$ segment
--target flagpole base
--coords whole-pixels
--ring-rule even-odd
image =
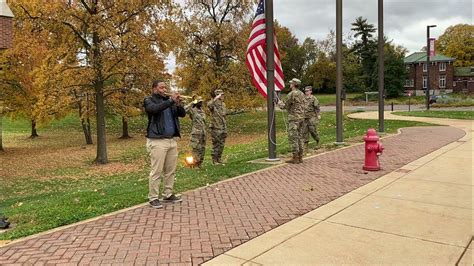
[[[281,160],[278,158],[268,158],[264,160],[267,162],[277,162]]]
[[[345,142],[334,142],[335,145],[340,146],[345,145]]]

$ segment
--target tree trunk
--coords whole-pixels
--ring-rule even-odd
[[[0,152],[3,152],[4,151],[3,146],[3,141],[2,139],[3,131],[2,127],[3,129],[2,119],[3,121],[3,117],[0,112]]]
[[[99,164],[107,164],[108,162],[106,139],[105,116],[104,89],[103,63],[100,48],[100,43],[101,41],[98,33],[95,28],[92,32],[92,66],[94,70],[95,74],[94,86],[96,99],[96,109],[97,131],[97,152],[95,162]],[[98,4],[98,0],[94,0],[92,3],[93,5],[91,9],[93,14],[97,14]]]
[[[86,122],[86,126],[88,134],[88,139],[85,141],[88,141],[88,144],[91,143],[89,144],[93,144],[91,129],[90,121],[89,117],[87,117]]]
[[[97,154],[95,162],[100,164],[104,164],[108,163],[107,149],[106,142],[105,116],[104,96],[103,89],[103,82],[99,81],[96,85],[96,108],[97,130]]]
[[[31,134],[30,138],[35,138],[40,136],[37,134],[36,125],[36,122],[33,118],[31,121]]]
[[[81,119],[81,123],[83,131],[85,138],[86,144],[91,145],[89,144],[93,144],[92,136],[91,133],[90,126],[89,122],[83,119]]]
[[[121,135],[120,139],[128,139],[132,137],[129,135],[128,120],[126,116],[123,116],[122,119],[122,137]]]
[[[93,144],[90,126],[89,115],[89,100],[87,92],[86,94],[86,113],[84,113],[83,108],[83,106],[80,99],[79,99],[77,104],[78,106],[79,117],[81,118],[81,124],[83,131],[86,143],[87,145]],[[76,92],[74,91],[76,98],[78,98]],[[82,117],[86,116],[87,118],[85,119]]]

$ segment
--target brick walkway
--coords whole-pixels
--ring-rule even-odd
[[[59,264],[63,263],[84,264],[199,264],[309,211],[319,207],[344,194],[462,137],[465,132],[449,127],[404,128],[403,134],[383,139],[385,150],[381,159],[382,171],[365,173],[361,169],[363,162],[363,145],[358,145],[307,159],[301,165],[283,165],[251,174],[204,188],[184,193],[182,204],[166,204],[164,209],[156,210],[144,205],[127,211],[16,243],[0,248],[0,264]]]

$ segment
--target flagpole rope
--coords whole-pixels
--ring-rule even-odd
[[[275,101],[273,104],[274,106],[273,111],[271,124],[275,123],[276,115],[276,110],[275,105],[276,107]],[[270,142],[276,146],[285,144],[289,140],[284,141],[279,144],[270,137]],[[288,125],[283,112],[280,113],[282,113],[282,117],[285,127],[287,133],[288,135]],[[276,100],[278,102],[280,99],[276,93],[275,94],[274,96]],[[271,136],[272,130],[271,132],[272,128],[271,126],[270,129],[269,136]],[[276,131],[276,124],[274,130]]]

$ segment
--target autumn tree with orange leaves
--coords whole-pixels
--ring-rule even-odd
[[[25,0],[14,1],[11,6],[15,11],[22,23],[30,23],[36,25],[55,40],[55,49],[48,51],[46,67],[36,69],[39,76],[38,86],[46,87],[55,92],[64,91],[72,99],[70,103],[82,111],[81,117],[85,122],[93,109],[95,113],[97,132],[97,148],[96,163],[104,164],[108,162],[106,139],[106,111],[116,112],[127,118],[130,109],[123,106],[149,93],[149,85],[152,79],[161,78],[166,75],[163,61],[167,54],[173,47],[170,41],[174,34],[168,27],[172,22],[173,4],[155,0],[129,1],[108,1],[92,0],[70,1],[51,1],[39,3]],[[31,99],[30,106],[39,99]],[[86,122],[83,127],[88,127]]]
[[[183,12],[179,25],[182,33],[182,38],[177,50],[177,69],[175,74],[177,78],[177,84],[191,94],[198,94],[207,99],[211,98],[213,90],[220,89],[231,94],[226,100],[227,105],[232,108],[248,107],[261,105],[265,102],[251,83],[251,78],[245,64],[245,57],[248,37],[250,32],[250,23],[253,19],[254,7],[253,1],[226,1],[222,0],[210,1],[200,0],[202,1],[191,1]]]

